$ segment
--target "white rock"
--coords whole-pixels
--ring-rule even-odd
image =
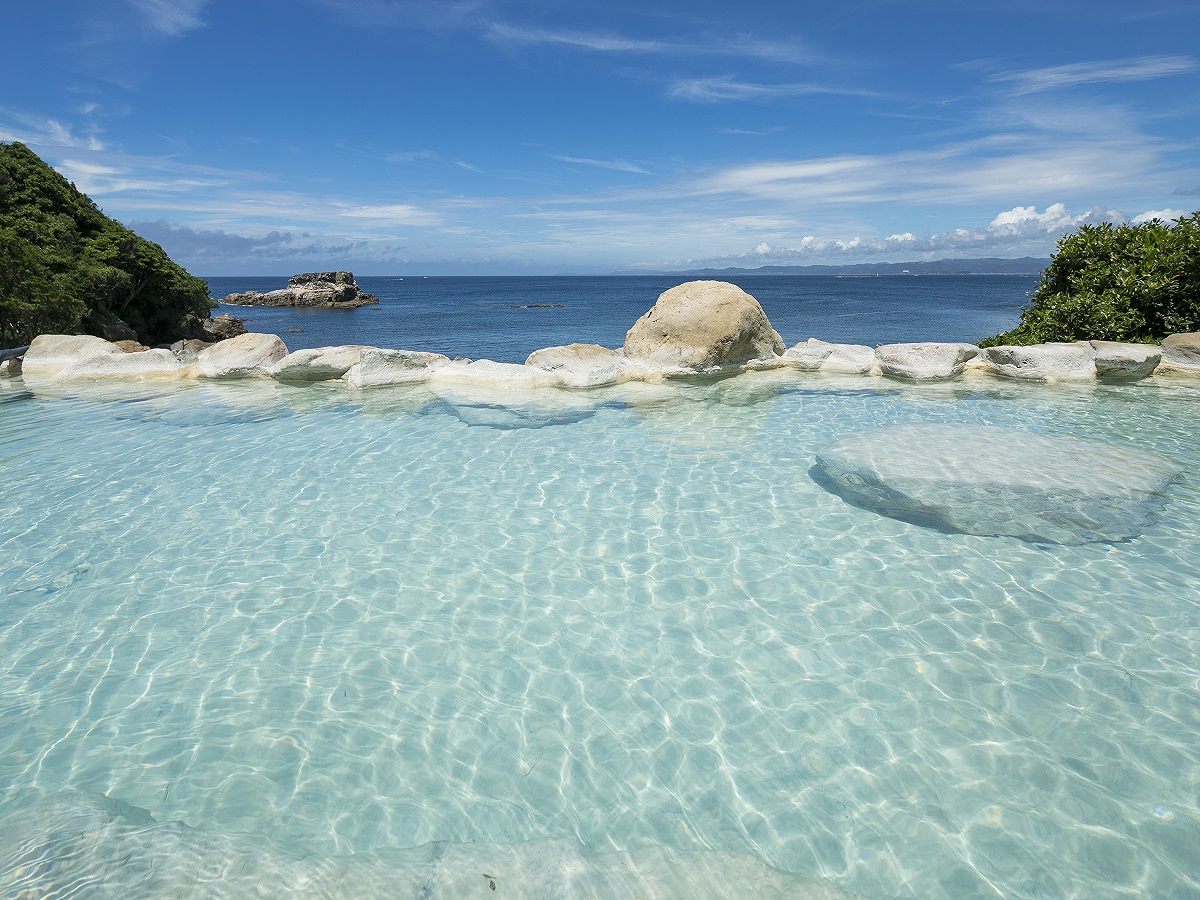
[[[96,356],[122,354],[121,350],[111,343],[101,338],[85,335],[55,335],[47,334],[34,337],[22,360],[22,375],[28,376],[54,377],[68,367]]]
[[[364,347],[360,345],[343,345],[292,351],[272,368],[272,375],[279,380],[304,381],[318,381],[342,378],[348,370],[359,363]]]
[[[1157,374],[1184,375],[1200,376],[1200,332],[1174,334],[1164,339],[1161,346],[1162,360]]]
[[[663,293],[650,310],[637,321],[627,334],[623,348],[626,358],[646,361],[659,366],[676,366],[697,370],[743,365],[757,359],[768,359],[783,352],[784,346],[756,299],[732,284],[715,281],[694,281],[679,285]]]
[[[963,373],[966,363],[980,352],[974,345],[958,343],[916,342],[884,345],[877,348],[875,352],[881,373],[886,376],[910,380],[942,380],[957,377]]]
[[[430,383],[465,387],[478,386],[491,389],[510,390],[522,390],[559,387],[564,381],[556,374],[531,365],[495,362],[491,360],[476,360],[468,363],[455,361],[433,368],[430,373]]]
[[[265,377],[271,374],[273,366],[287,356],[287,348],[278,336],[266,334],[248,333],[218,342],[200,352],[196,364],[196,373],[199,377],[216,379],[227,378]]]
[[[0,362],[0,378],[9,378],[21,375],[22,369],[22,358],[11,358]]]
[[[1094,354],[1094,361],[1097,377],[1133,380],[1144,378],[1153,374],[1162,357],[1160,348],[1156,345],[1105,341],[1090,341]]]
[[[450,362],[449,358],[441,354],[416,351],[373,348],[369,347],[362,349],[358,363],[349,368],[345,374],[345,380],[348,386],[355,389],[378,386],[419,383],[428,380],[433,369]]]
[[[817,481],[852,503],[893,518],[941,529],[979,535],[1005,535],[1032,541],[1068,544],[1125,540],[1136,536],[1155,519],[1165,488],[1179,473],[1169,460],[1154,453],[1070,437],[1045,435],[1003,428],[948,425],[904,425],[848,437],[816,455]]]
[[[585,388],[616,384],[638,377],[642,369],[626,360],[622,353],[594,344],[573,343],[568,345],[539,349],[528,355],[525,365],[542,369],[559,378],[566,387]]]
[[[805,371],[818,371],[830,374],[868,374],[874,372],[877,366],[876,352],[873,348],[863,345],[830,343],[811,338],[807,341],[796,345],[785,352],[782,358],[786,365]]]
[[[1093,379],[1097,373],[1091,346],[1084,342],[1014,346],[1004,345],[986,348],[987,372],[1006,378],[1052,382],[1059,381],[1080,381]]]
[[[76,362],[62,370],[56,377],[61,380],[80,379],[132,378],[177,378],[184,374],[188,366],[168,349],[151,349],[135,352],[101,353]]]

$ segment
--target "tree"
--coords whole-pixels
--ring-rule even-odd
[[[144,343],[158,343],[185,336],[212,308],[206,283],[172,262],[160,246],[144,239],[103,214],[95,205],[23,144],[0,144],[0,347],[25,343],[38,333],[90,331],[97,334],[115,325],[127,325]]]
[[[982,346],[1096,339],[1137,342],[1155,342],[1170,334],[1200,330],[1200,211],[1167,224],[1157,219],[1137,225],[1088,225],[1060,240],[1056,251],[1016,329],[981,342]]]

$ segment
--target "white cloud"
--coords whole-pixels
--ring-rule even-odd
[[[173,37],[204,26],[201,14],[208,0],[128,0],[141,15],[149,28],[166,36]]]
[[[998,73],[989,77],[991,81],[1009,84],[1011,92],[1017,96],[1093,83],[1140,81],[1190,73],[1197,69],[1197,61],[1191,57],[1177,56],[1146,56],[1137,58],[1069,64],[1043,68]]]
[[[871,97],[880,96],[878,92],[811,83],[759,83],[742,81],[726,76],[675,80],[668,88],[668,96],[677,99],[708,103],[750,100],[770,100],[782,97],[812,95],[825,95]]]
[[[343,218],[368,220],[373,223],[397,226],[409,226],[420,227],[436,225],[440,222],[440,216],[434,212],[413,205],[399,204],[353,206],[339,209],[334,214]]]
[[[1133,217],[1131,221],[1135,224],[1140,224],[1157,219],[1164,222],[1171,222],[1189,214],[1185,211],[1180,209],[1166,208],[1167,209],[1150,210]]]
[[[687,57],[721,56],[747,58],[790,63],[809,62],[812,54],[797,41],[768,41],[745,35],[698,35],[685,38],[656,39],[638,38],[615,33],[531,27],[502,22],[491,22],[486,29],[485,36],[497,43],[510,46],[554,46],[571,49],[580,49],[601,53],[643,55],[663,55]]]
[[[552,154],[552,158],[568,164],[581,165],[620,172],[648,175],[652,173],[642,167],[624,160],[608,160]]]

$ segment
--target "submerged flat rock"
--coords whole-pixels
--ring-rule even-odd
[[[905,425],[850,436],[818,453],[813,473],[816,481],[851,503],[897,519],[949,531],[988,536],[1009,536],[1036,542],[1067,544],[1121,541],[1136,537],[1154,520],[1163,500],[1162,492],[1178,473],[1170,462],[1157,454],[1073,437],[1039,434],[1004,428],[943,425]]]

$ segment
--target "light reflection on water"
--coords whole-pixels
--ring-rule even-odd
[[[115,894],[148,896],[205,872],[233,896],[250,881],[280,893],[461,895],[487,890],[485,864],[521,875],[499,889],[589,895],[722,893],[720,875],[785,894],[822,887],[869,896],[1093,896],[1119,891],[1173,897],[1199,891],[1200,586],[1197,388],[1051,387],[967,382],[922,386],[765,373],[694,386],[633,385],[595,395],[461,396],[405,388],[349,393],[338,385],[47,388],[0,382],[0,444],[6,485],[0,519],[0,828],[9,829],[0,893],[91,878]],[[925,529],[843,503],[808,477],[816,452],[847,435],[901,422],[1004,426],[1146,448],[1180,466],[1160,519],[1129,543],[1057,546]],[[456,861],[430,882],[436,847]],[[60,850],[69,834],[83,835],[84,854]]]

